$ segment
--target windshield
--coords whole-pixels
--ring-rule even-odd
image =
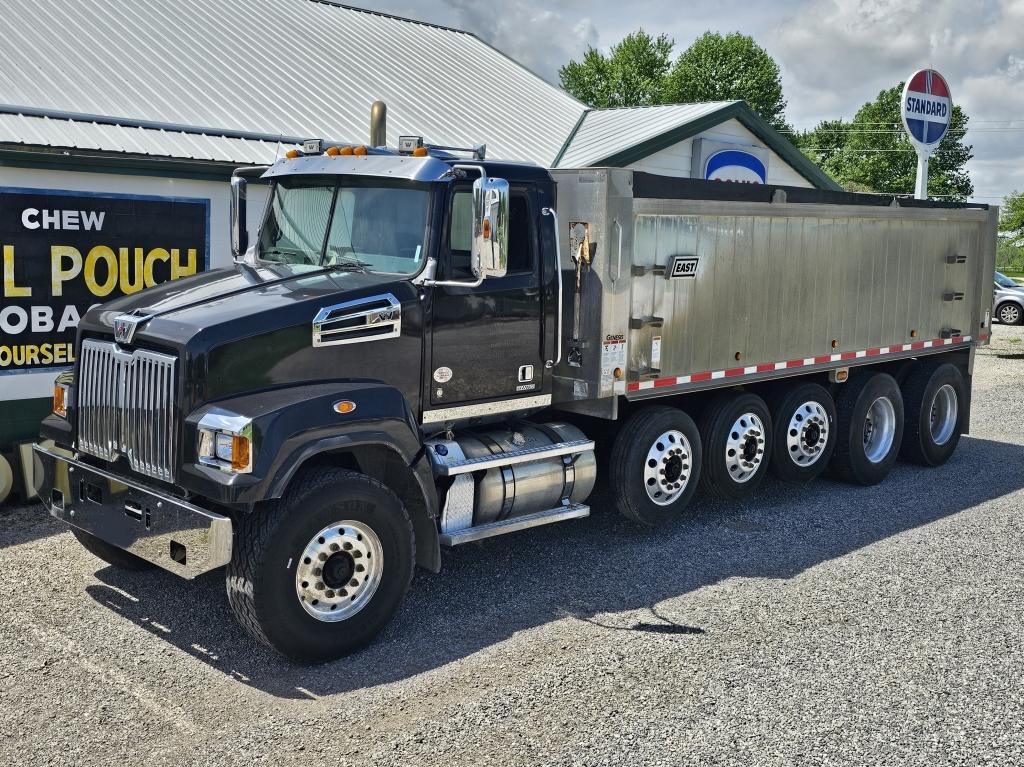
[[[1008,288],[1013,288],[1018,287],[1018,283],[1001,273],[995,271],[995,283],[1001,287]]]
[[[321,179],[283,179],[276,184],[260,235],[258,257],[263,261],[410,275],[419,271],[424,255],[429,193],[425,187],[406,185],[370,185]]]

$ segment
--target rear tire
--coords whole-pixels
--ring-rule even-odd
[[[142,571],[155,568],[155,565],[135,555],[109,543],[83,530],[72,526],[70,531],[85,549],[108,564],[120,569],[131,571]]]
[[[900,456],[905,460],[925,466],[937,466],[945,463],[957,447],[962,430],[962,422],[965,411],[965,382],[959,369],[951,363],[923,363],[910,373],[904,384],[903,391],[905,402],[905,427]]]
[[[825,388],[815,383],[799,383],[795,385],[783,383],[770,400],[773,425],[773,435],[770,466],[773,475],[784,481],[806,483],[818,477],[827,467],[836,443],[836,413],[833,399]]]
[[[892,376],[882,373],[863,373],[842,386],[836,405],[837,440],[831,466],[836,476],[842,480],[868,486],[880,483],[890,472],[898,456],[904,428],[904,407],[899,385]]]
[[[611,451],[609,471],[609,485],[618,510],[629,520],[652,527],[664,524],[680,516],[693,497],[701,471],[701,446],[698,431],[693,421],[686,413],[674,408],[662,406],[650,406],[644,408],[628,419],[616,437]]]
[[[254,511],[239,522],[226,583],[229,602],[240,624],[259,641],[300,662],[325,662],[348,654],[370,643],[395,614],[409,587],[414,569],[415,549],[411,522],[401,501],[381,481],[353,471],[317,467],[294,481],[280,504]]]
[[[700,425],[703,453],[703,467],[700,486],[713,497],[737,499],[755,492],[767,473],[772,446],[772,420],[767,406],[761,398],[749,393],[725,392],[714,399],[707,408]]]

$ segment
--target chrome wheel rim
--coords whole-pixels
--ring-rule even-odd
[[[739,416],[731,427],[726,443],[725,452],[726,465],[730,476],[736,483],[745,483],[754,477],[763,462],[765,443],[765,431],[763,422],[756,414],[747,412]]]
[[[812,466],[822,457],[829,438],[830,431],[827,412],[821,403],[812,400],[803,403],[794,412],[788,424],[786,442],[788,453],[792,461],[800,467]]]
[[[689,441],[681,431],[669,430],[660,435],[653,443],[646,457],[643,474],[644,486],[650,500],[660,506],[666,506],[676,501],[685,491],[690,479],[692,451]]]
[[[863,441],[865,455],[871,463],[880,463],[888,456],[894,442],[896,422],[894,405],[889,398],[884,396],[876,399],[868,409],[865,419]]]
[[[930,410],[930,431],[933,442],[937,445],[944,445],[950,440],[954,433],[958,415],[958,401],[956,392],[953,386],[949,384],[945,384],[937,390],[932,402]]]
[[[1002,322],[1006,324],[1016,324],[1020,318],[1021,314],[1021,309],[1014,305],[1010,304],[1000,308],[999,317]]]
[[[345,519],[324,528],[311,539],[299,557],[295,573],[296,593],[305,611],[319,621],[334,622],[350,618],[366,606],[378,588],[383,570],[383,552],[379,538],[366,523]]]

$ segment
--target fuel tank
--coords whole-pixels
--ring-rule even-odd
[[[474,493],[473,527],[557,507],[566,498],[575,503],[583,502],[592,491],[596,480],[596,461],[591,450],[572,456],[561,456],[489,469],[477,480]],[[587,439],[585,434],[574,426],[564,423],[531,424],[523,423],[511,428],[456,434],[455,438],[467,459],[496,456],[506,453],[515,453],[535,448],[544,448],[556,443]]]

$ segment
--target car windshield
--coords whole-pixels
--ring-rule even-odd
[[[1018,287],[1018,283],[1001,273],[995,271],[995,283],[1001,287],[1008,288]]]
[[[262,261],[398,274],[412,274],[418,272],[422,264],[430,192],[422,186],[404,185],[373,185],[321,179],[282,179],[275,186],[259,239],[258,256]]]

